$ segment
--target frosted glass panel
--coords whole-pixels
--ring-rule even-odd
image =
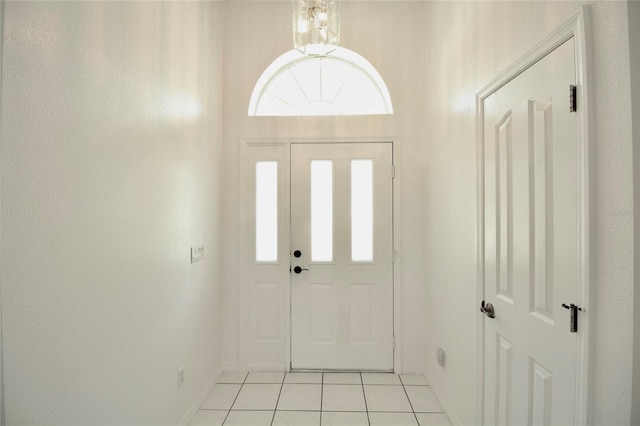
[[[331,262],[333,259],[333,180],[332,161],[326,160],[313,160],[311,163],[311,260],[319,262]]]
[[[257,161],[256,167],[256,261],[262,262],[277,261],[278,241],[278,211],[277,206],[278,202],[277,191],[277,161]]]
[[[278,58],[263,72],[255,86],[250,100],[248,116],[341,115],[386,114],[392,114],[393,110],[389,92],[382,78],[373,65],[360,55],[345,48],[338,47],[327,56],[305,56],[295,49],[285,53]]]
[[[351,253],[352,261],[373,261],[373,160],[351,160]]]

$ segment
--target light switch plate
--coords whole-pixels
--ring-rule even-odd
[[[191,247],[191,263],[194,263],[204,258],[204,247]]]

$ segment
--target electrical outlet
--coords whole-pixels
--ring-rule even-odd
[[[204,255],[204,247],[191,247],[191,263],[194,263],[198,261],[203,259]]]
[[[178,372],[178,387],[182,386],[182,385],[184,382],[184,367],[183,365],[179,367]]]

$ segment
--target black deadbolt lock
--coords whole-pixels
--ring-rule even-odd
[[[301,257],[302,254],[300,250],[295,250],[293,254],[294,256],[294,257],[298,258]]]

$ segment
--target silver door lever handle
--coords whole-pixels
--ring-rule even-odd
[[[486,303],[486,305],[484,299],[481,304],[481,306],[480,311],[490,318],[495,318],[495,311],[493,305],[490,303]]]

